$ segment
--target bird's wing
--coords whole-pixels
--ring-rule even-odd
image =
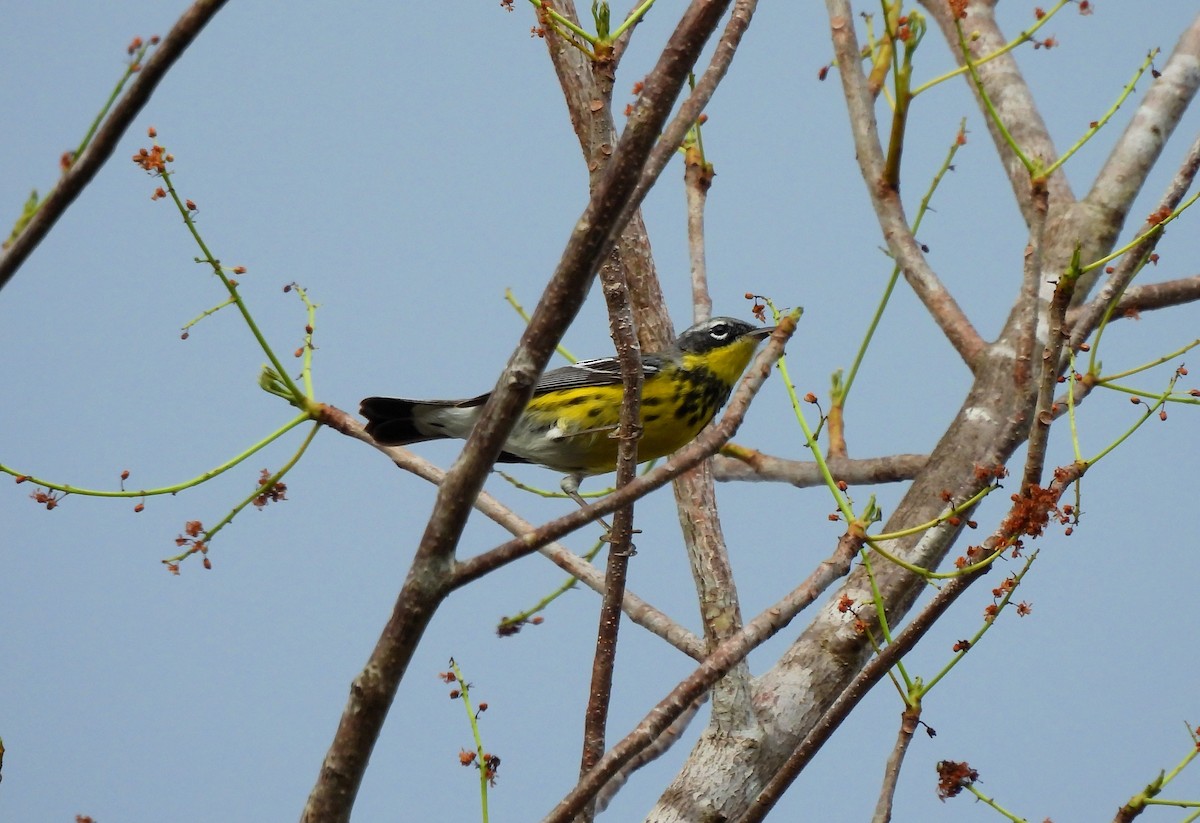
[[[582,361],[544,373],[535,388],[534,396],[553,391],[613,385],[621,383],[621,374],[619,361],[614,356]],[[662,368],[662,358],[657,355],[650,354],[642,356],[642,373],[645,380]]]
[[[552,391],[621,384],[620,363],[614,356],[582,361],[546,372],[542,375],[533,392],[535,396]],[[484,405],[490,396],[490,392],[470,398],[451,400],[439,400],[401,401],[409,404],[457,408],[467,408]],[[642,355],[643,379],[648,378],[662,368],[663,358],[657,354]],[[384,400],[388,398],[367,398],[371,401]]]

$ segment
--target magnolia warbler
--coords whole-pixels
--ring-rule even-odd
[[[641,436],[637,453],[640,461],[669,455],[694,439],[726,401],[761,340],[770,335],[774,327],[757,327],[730,317],[715,317],[687,328],[669,348],[642,356]],[[612,435],[618,425],[623,392],[619,362],[614,357],[582,361],[544,373],[504,444],[499,462],[539,464],[566,474],[561,486],[568,495],[582,503],[576,490],[583,477],[613,471],[617,463],[617,442]],[[434,439],[468,437],[489,394],[461,400],[414,400],[371,396],[362,401],[360,411],[367,419],[366,431],[381,445],[404,445]]]

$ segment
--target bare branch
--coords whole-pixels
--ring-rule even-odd
[[[102,125],[85,151],[58,180],[56,186],[41,204],[36,213],[0,260],[0,289],[2,289],[114,152],[121,138],[153,94],[157,85],[212,18],[224,5],[227,0],[197,0],[176,22],[170,31],[161,41]]]
[[[621,607],[627,580],[629,559],[634,550],[632,542],[634,507],[632,501],[616,511],[609,537],[610,544],[604,592],[602,598],[583,735],[581,775],[591,769],[603,754],[620,625]],[[617,434],[618,448],[616,487],[620,489],[635,478],[637,469],[637,446],[640,435],[640,413],[643,376],[641,356],[628,297],[628,291],[615,249],[600,272],[622,379],[623,395]],[[585,822],[594,818],[594,810],[588,807],[581,816]]]
[[[552,30],[547,31],[546,43],[564,98],[573,128],[580,143],[592,187],[596,184],[610,159],[618,138],[612,108],[614,71],[636,26],[627,30],[617,42],[609,59],[598,65]],[[653,259],[648,235],[642,214],[639,208],[628,221],[617,243],[619,259],[628,286],[640,341],[645,350],[661,350],[672,342],[676,335],[664,302]],[[559,12],[572,21],[579,22],[572,0],[566,0],[556,6]]]
[[[704,215],[707,193],[713,178],[713,169],[706,159],[699,145],[688,147],[685,156],[684,188],[687,205],[687,231],[692,290],[693,322],[700,322],[712,317],[712,301],[708,286],[705,246]]]
[[[1125,290],[1115,307],[1111,320],[1135,315],[1141,312],[1184,305],[1200,300],[1200,273],[1189,277],[1138,286],[1131,286]],[[1068,312],[1068,327],[1073,327],[1081,311]]]
[[[598,813],[604,810],[634,772],[666,753],[676,743],[707,700],[705,693],[692,702],[658,737],[653,743],[633,757],[611,778],[606,782],[595,798],[595,806]]]
[[[718,512],[711,461],[707,461],[676,479],[674,489],[682,535],[696,590],[700,614],[708,648],[713,648],[742,628],[743,620],[737,586]],[[708,291],[705,252],[704,213],[707,193],[712,181],[712,168],[706,161],[699,139],[699,125],[689,130],[691,142],[685,151],[684,178],[694,323],[711,317],[711,298]],[[752,691],[750,669],[743,660],[718,682],[713,691],[709,732],[723,735],[758,735],[760,731],[751,698]]]
[[[639,754],[649,748],[674,721],[690,708],[692,703],[755,648],[780,631],[802,610],[822,595],[833,582],[848,573],[853,559],[862,544],[861,538],[847,532],[841,539],[832,555],[820,563],[815,571],[787,596],[750,621],[740,632],[721,643],[692,674],[682,681],[644,717],[637,727],[611,749],[590,773],[582,779],[544,819],[543,823],[566,823],[623,767]]]
[[[744,34],[750,23],[757,5],[757,0],[736,0],[730,18],[722,35],[716,46],[708,66],[698,79],[692,92],[681,105],[679,111],[664,131],[646,163],[638,189],[641,194],[648,191],[681,144],[688,130],[695,124],[726,74]]]
[[[765,454],[759,451],[731,445],[714,459],[714,476],[719,481],[774,482],[788,483],[798,488],[808,488],[826,484],[823,476],[816,462],[790,460]],[[850,485],[869,485],[910,480],[928,463],[928,455],[899,454],[885,457],[858,459],[835,457],[827,458],[826,462],[834,478]]]
[[[848,106],[851,129],[864,181],[890,252],[902,269],[908,283],[965,363],[974,370],[984,346],[983,340],[929,265],[909,226],[898,192],[885,182],[885,160],[879,138],[874,109],[874,101],[861,68],[860,51],[848,0],[827,0],[834,51]]]
[[[629,38],[624,36],[613,51],[611,59],[593,65],[576,49],[556,38],[547,38],[547,44],[566,100],[572,123],[578,137],[594,183],[608,161],[615,135],[612,107],[613,70]],[[650,253],[649,241],[639,210],[621,234],[617,265],[625,270],[640,338],[648,347],[660,348],[674,339],[672,324],[666,310]],[[693,548],[698,540],[709,552],[714,546],[705,536],[719,535],[719,524],[710,514],[716,511],[711,478],[703,467],[699,467],[675,480],[675,492],[690,558],[698,580],[705,579]],[[749,19],[749,14],[736,9],[730,26]],[[654,749],[664,751],[676,738],[667,734]],[[733,593],[731,575],[726,575],[719,591]],[[734,47],[717,48],[726,63],[733,55]],[[575,20],[573,3],[567,2],[560,11]],[[609,782],[606,792],[612,795],[624,781]],[[748,700],[742,700],[745,710],[739,714],[752,718]],[[744,698],[750,692],[743,676],[740,691]],[[693,124],[677,118],[676,122],[687,129]],[[634,771],[640,764],[630,764],[624,773]],[[692,173],[692,163],[685,166],[685,174]],[[730,30],[728,26],[723,42],[730,40]],[[740,628],[740,617],[730,628]]]
[[[1076,314],[1071,330],[1071,346],[1075,349],[1093,333],[1100,322],[1110,302],[1124,291],[1142,266],[1147,256],[1153,251],[1162,235],[1162,231],[1156,231],[1157,223],[1148,222],[1139,229],[1138,236],[1144,236],[1144,240],[1127,252],[1102,287]],[[1200,135],[1191,145],[1183,162],[1170,183],[1155,214],[1170,213],[1178,206],[1191,187],[1200,168]]]
[[[474,499],[561,336],[581,306],[599,264],[640,202],[636,187],[648,155],[692,66],[728,4],[696,0],[685,12],[646,82],[644,91],[604,175],[598,184],[524,333],[490,397],[464,449],[441,485],[431,516],[394,609],[367,664],[354,683],[335,736],[302,815],[302,820],[335,823],[348,820],[367,762],[395,694],[425,628],[452,585],[453,554]]]
[[[871,823],[890,823],[892,818],[893,802],[901,767],[915,731],[918,725],[921,712],[920,705],[906,709],[902,714],[896,740],[885,767],[884,778],[881,784],[880,794]]]
[[[684,544],[693,577],[707,648],[711,649],[743,628],[743,619],[737,586],[718,512],[714,481],[709,463],[705,462],[676,479],[674,486]],[[735,667],[718,683],[713,696],[711,729],[724,734],[744,734],[758,727],[751,700],[751,675],[744,663]]]
[[[1084,200],[1091,206],[1117,213],[1122,222],[1150,172],[1158,160],[1165,145],[1200,87],[1200,14],[1183,33],[1158,77],[1154,80],[1109,156]]]

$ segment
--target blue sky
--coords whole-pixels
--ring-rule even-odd
[[[128,162],[152,124],[176,159],[176,186],[199,206],[197,225],[222,261],[249,267],[241,289],[281,354],[298,347],[306,319],[284,283],[299,281],[319,304],[315,380],[318,398],[353,412],[363,395],[468,396],[489,389],[522,329],[503,290],[533,305],[586,201],[586,172],[529,8],[481,4],[281,4],[245,0],[223,10],[165,80],[110,162],[0,296],[0,462],[79,486],[159,486],[192,477],[234,455],[292,417],[290,408],[255,386],[263,356],[230,310],[204,320],[181,342],[179,327],[223,298],[170,205],[149,199],[157,183]],[[212,545],[213,571],[188,562],[178,578],[161,569],[187,519],[213,523],[299,444],[298,432],[212,484],[132,510],[135,502],[71,498],[49,513],[0,478],[0,733],[6,746],[0,818],[16,821],[246,821],[296,818],[315,777],[348,691],[388,615],[435,492],[364,445],[324,431],[288,480],[288,503],[243,513]],[[972,801],[937,802],[933,763],[965,758],[984,774],[983,789],[1028,818],[1080,819],[1110,812],[1188,750],[1182,722],[1200,723],[1191,611],[1199,569],[1194,525],[1197,412],[1182,407],[1144,430],[1084,480],[1084,521],[1070,538],[1052,533],[1024,590],[1034,615],[1005,621],[924,706],[938,737],[914,741],[897,799],[896,820],[994,820]],[[838,82],[815,79],[832,52],[817,4],[764,3],[710,112],[704,143],[718,172],[707,210],[708,259],[715,311],[749,318],[748,290],[807,310],[788,353],[797,387],[826,397],[831,372],[848,367],[890,270],[851,149]],[[429,629],[377,748],[356,809],[360,820],[477,820],[476,780],[456,759],[471,738],[462,711],[435,676],[455,656],[490,709],[483,719],[486,745],[503,758],[492,821],[538,820],[574,782],[598,599],[582,589],[556,603],[542,626],[501,641],[495,619],[528,606],[560,582],[561,571],[534,556],[452,596]],[[121,72],[129,39],[167,31],[186,3],[128,1],[120,4],[32,3],[10,9],[0,37],[0,212],[15,217],[31,187],[45,191]],[[904,165],[911,210],[965,115],[969,136],[922,232],[933,265],[985,335],[996,332],[1016,291],[1026,238],[980,116],[960,82],[918,98]],[[900,287],[847,410],[852,456],[928,451],[954,415],[970,377],[911,295]],[[1110,0],[1086,18],[1069,9],[1048,28],[1062,45],[1019,55],[1058,146],[1065,147],[1106,110],[1150,47],[1169,50],[1196,10],[1188,0],[1168,0],[1138,19]],[[787,592],[837,540],[827,493],[756,485],[722,485],[717,491],[746,615]],[[870,813],[901,705],[882,684],[785,797],[779,815],[855,821]],[[629,587],[695,629],[694,599],[669,493],[638,503],[640,534]],[[634,626],[623,632],[610,734],[621,737],[692,666]],[[674,165],[644,204],[656,260],[677,328],[690,324],[681,165]],[[1105,370],[1127,369],[1195,339],[1200,318],[1194,305],[1120,323],[1106,340]],[[771,378],[737,440],[785,457],[805,456],[780,380]],[[991,599],[983,589],[966,597],[909,659],[910,670],[933,674]],[[607,819],[639,820],[689,750],[690,738],[629,782]],[[663,2],[639,32],[617,79],[619,108],[654,60],[677,4]],[[1084,452],[1096,452],[1131,424],[1136,412],[1124,397],[1097,394],[1080,415]],[[1195,214],[1168,233],[1151,280],[1194,275],[1200,250]],[[595,293],[564,341],[580,357],[611,352],[602,299]],[[1190,111],[1132,215],[1148,215],[1200,123]],[[1082,195],[1138,96],[1066,169]],[[530,498],[494,476],[487,487],[535,522],[563,512],[571,504]],[[461,544],[464,555],[489,548],[505,535],[476,516]],[[952,60],[932,32],[917,58],[922,77],[939,74]],[[1001,20],[1011,34],[1032,20],[1032,3],[1003,3]],[[804,622],[750,657],[762,672]],[[892,511],[901,488],[855,489]],[[457,447],[430,443],[419,451],[447,466]],[[520,479],[554,488],[556,475],[526,466]],[[1187,773],[1171,796],[1200,796],[1200,778]],[[1051,462],[1070,460],[1069,441],[1056,429]],[[980,509],[981,530],[993,527],[1004,501]],[[1165,370],[1139,384],[1161,390]]]

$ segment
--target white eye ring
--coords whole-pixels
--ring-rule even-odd
[[[710,336],[716,340],[724,340],[730,336],[730,328],[728,324],[724,323],[719,323],[710,328]]]

